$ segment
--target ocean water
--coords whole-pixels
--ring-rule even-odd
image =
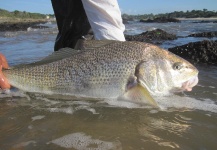
[[[217,67],[199,64],[195,66],[199,69],[199,82],[192,92],[186,92],[168,97],[154,97],[161,108],[157,109],[128,102],[107,101],[109,100],[100,101],[87,99],[81,99],[64,96],[47,96],[39,94],[26,93],[14,88],[6,94],[0,93],[0,149],[5,150],[23,149],[28,150],[37,150],[41,149],[52,150],[70,149],[83,150],[147,150],[145,149],[160,150],[179,149],[192,150],[196,149],[203,150],[217,150]],[[56,24],[47,23],[48,29],[33,29],[29,27],[27,31],[13,32],[0,32],[0,52],[4,54],[8,60],[10,66],[38,61],[53,52],[53,47],[57,31]],[[208,31],[217,31],[217,23],[193,23],[190,21],[184,21],[180,23],[165,23],[161,24],[153,23],[146,24],[144,23],[132,22],[126,25],[126,34],[138,34],[155,28],[159,28],[179,36],[186,36],[190,34]],[[179,38],[176,40],[163,42],[161,47],[167,48],[205,39],[210,40],[215,40],[216,38],[192,38]]]

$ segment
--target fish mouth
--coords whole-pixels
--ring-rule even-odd
[[[193,77],[186,81],[182,83],[182,85],[181,89],[184,91],[192,91],[192,89],[196,84],[197,86],[198,80],[198,76],[194,76],[196,77]]]

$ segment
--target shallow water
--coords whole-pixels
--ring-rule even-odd
[[[199,83],[192,91],[168,97],[155,97],[161,109],[157,109],[128,102],[106,101],[108,100],[101,101],[59,96],[49,96],[37,94],[25,93],[16,89],[12,89],[10,93],[0,95],[0,149],[50,149],[54,150],[67,149],[100,149],[104,150],[109,149],[137,150],[150,149],[191,149],[216,150],[217,144],[217,66],[196,65],[199,70]],[[41,29],[18,32],[0,32],[0,52],[6,56],[11,66],[23,63],[28,63],[39,60],[52,52],[57,31],[56,24],[47,24],[52,28],[46,29]],[[135,34],[149,30],[152,28],[160,28],[168,32],[183,36],[197,32],[212,31],[217,29],[217,24],[210,23],[196,24],[189,22],[181,22],[183,23],[153,24],[136,23],[126,25],[128,34]],[[176,40],[163,43],[161,47],[170,47],[185,44],[192,40],[202,40],[202,38],[182,38],[182,42]]]

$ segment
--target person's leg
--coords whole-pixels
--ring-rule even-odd
[[[54,48],[55,52],[61,48],[68,47],[74,48],[76,44],[78,39],[87,34],[90,29],[90,25],[83,7],[81,0],[51,0],[56,19],[59,32],[57,36]]]
[[[95,39],[98,40],[107,39],[114,40],[125,41],[124,33],[125,27],[122,21],[121,14],[117,0],[82,0],[83,5],[89,21],[94,34]]]

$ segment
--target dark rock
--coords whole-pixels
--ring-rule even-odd
[[[185,45],[179,46],[172,48],[167,49],[177,55],[178,55],[183,58],[188,60],[194,63],[203,63],[216,65],[217,63],[217,41],[213,41],[205,40],[204,41],[189,43]]]
[[[145,20],[141,19],[143,20],[140,20],[140,22],[149,23],[162,23],[175,22],[177,23],[182,22],[180,20],[173,18],[161,17],[157,17],[159,18]]]
[[[130,20],[131,21],[135,21],[134,20],[133,18],[122,18],[124,24],[128,24]]]
[[[123,18],[123,23],[126,24],[130,23],[128,21],[130,20],[124,19]]]
[[[50,28],[48,26],[38,25],[33,25],[35,26],[31,26],[31,28],[36,29],[41,29]]]
[[[176,35],[170,34],[160,29],[155,29],[157,30],[147,31],[137,35],[125,35],[126,40],[129,41],[134,41],[147,42],[157,44],[161,44],[163,41],[168,40],[172,40],[177,39]]]
[[[195,21],[191,23],[217,23],[217,21],[209,20],[203,20],[201,21]]]
[[[26,31],[28,27],[37,28],[41,28],[39,27],[43,28],[41,27],[46,28],[43,26],[37,26],[35,25],[42,23],[46,23],[44,22],[19,22],[17,23],[1,23],[0,26],[0,32],[9,31]]]
[[[217,31],[213,31],[211,32],[207,32],[197,33],[189,35],[187,36],[190,37],[211,37],[209,38],[213,37],[217,37]]]

